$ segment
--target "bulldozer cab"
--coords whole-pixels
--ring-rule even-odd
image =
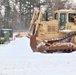
[[[59,26],[60,24],[59,29],[61,30],[66,29],[70,26],[74,25],[74,18],[76,15],[76,11],[74,10],[56,10],[54,14],[54,19],[58,20],[59,22]]]
[[[46,13],[43,10],[35,10],[30,24],[29,30],[32,30],[32,32],[33,34],[36,34],[39,30],[38,29],[40,29],[39,27],[42,25],[43,25],[42,28],[44,28],[44,26],[46,26],[47,23],[47,27],[45,27],[46,30],[45,31],[48,32],[48,28],[47,27],[48,27],[48,25],[52,25],[53,26],[54,23],[55,23],[54,19],[55,20],[58,21],[56,22],[57,25],[56,26],[58,25],[58,30],[66,30],[69,29],[69,30],[76,30],[76,21],[75,20],[76,19],[76,11],[75,10],[67,10],[67,9],[64,9],[64,10],[57,10],[54,12],[54,17],[53,17],[53,20],[49,22],[47,20],[43,19],[43,17]],[[46,18],[48,15],[46,15]],[[50,23],[53,23],[53,24]],[[52,29],[50,28],[50,29]],[[49,18],[49,17],[48,17]],[[53,21],[53,22],[52,22]],[[53,22],[54,22],[54,23]],[[42,29],[41,30],[42,30]]]
[[[76,24],[76,22],[75,23],[76,11],[75,10],[67,10],[67,9],[64,9],[64,10],[57,10],[54,12],[54,17],[53,18],[54,18],[54,20],[58,20],[59,23],[59,30],[64,30],[64,29],[74,29],[75,30],[76,27],[74,27],[75,24]],[[47,21],[48,18],[48,15],[46,13],[44,14],[43,10],[36,10],[34,11],[33,16],[31,22],[30,22],[30,27],[29,28],[30,31],[32,29],[35,28],[33,27],[35,23],[35,22],[39,22],[42,21],[42,19],[44,17],[45,14],[47,15],[45,16],[46,18],[45,18],[46,19],[45,21]],[[37,31],[38,24],[36,28]],[[74,26],[72,27],[72,26]],[[73,27],[74,27],[74,28]]]

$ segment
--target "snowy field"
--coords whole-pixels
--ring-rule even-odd
[[[17,38],[9,43],[10,44],[0,45],[0,75],[76,75],[76,52],[68,53],[55,53],[45,54],[37,52],[35,52],[33,53],[31,49],[29,44],[30,42],[30,40],[26,37],[25,36],[21,38]]]

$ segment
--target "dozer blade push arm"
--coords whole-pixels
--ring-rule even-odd
[[[34,10],[34,11],[31,22],[30,23],[29,31],[31,31],[36,20],[39,12],[38,10]]]
[[[36,20],[36,24],[35,33],[37,33],[39,25],[40,21],[41,22],[43,14],[44,14],[44,11],[42,10],[39,11],[39,16],[37,22]]]

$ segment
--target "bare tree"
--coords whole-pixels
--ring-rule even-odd
[[[45,0],[44,5],[47,5],[48,12],[51,13],[48,15],[53,16],[53,13],[55,10],[64,9],[66,4],[67,0],[62,0],[64,1],[60,0]]]
[[[39,9],[43,7],[44,7],[49,14],[49,16],[53,16],[53,12],[56,10],[63,9],[67,8],[65,9],[71,9],[69,8],[75,9],[75,7],[74,7],[72,2],[69,2],[69,0],[42,0],[44,1],[38,0],[0,0],[0,13],[2,9],[1,9],[3,5],[5,9],[4,8],[5,12],[4,16],[1,17],[4,17],[0,19],[0,25],[4,25],[4,27],[10,28],[11,27],[16,30],[24,30],[28,28],[30,23],[31,18],[34,10],[34,8],[38,8]]]

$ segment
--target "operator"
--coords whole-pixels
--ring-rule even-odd
[[[74,18],[74,22],[76,25],[76,15]]]

